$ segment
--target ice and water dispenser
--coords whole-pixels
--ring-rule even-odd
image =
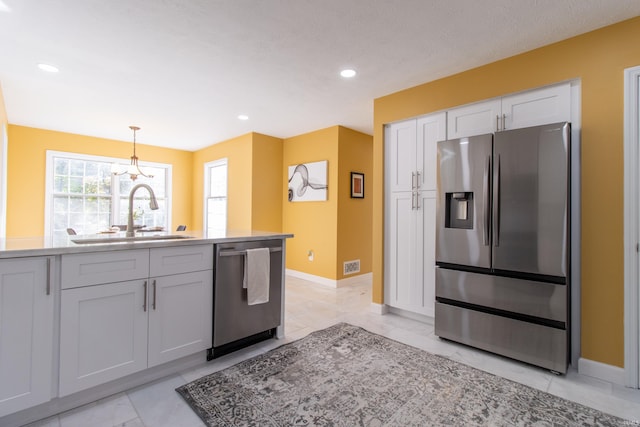
[[[447,192],[445,195],[445,204],[446,208],[445,215],[445,227],[448,228],[469,229],[473,229],[474,207],[473,199],[474,195],[473,192]]]

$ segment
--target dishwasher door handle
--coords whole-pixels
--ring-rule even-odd
[[[219,256],[246,256],[246,250],[222,250],[219,252]],[[283,248],[279,247],[274,247],[276,248],[269,248],[270,252],[270,253],[275,252],[281,252]]]

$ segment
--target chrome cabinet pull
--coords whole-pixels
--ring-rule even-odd
[[[143,287],[144,289],[143,309],[144,312],[148,311],[147,310],[147,281],[144,281]]]
[[[420,201],[419,196],[420,198],[420,193],[418,192],[416,192],[416,210],[420,210]]]
[[[502,117],[502,130],[505,130],[506,128],[506,114],[503,114]]]
[[[415,208],[415,204],[414,200],[415,192],[412,191],[411,202],[412,203],[411,210],[414,210]]]
[[[416,189],[419,189],[421,186],[421,181],[420,176],[421,178],[421,174],[418,170],[418,172],[416,172]]]
[[[153,283],[153,299],[152,306],[153,310],[156,310],[156,302],[157,292],[156,281],[154,278]]]
[[[46,262],[46,295],[50,295],[51,291],[51,259],[47,257]]]
[[[499,124],[500,122],[499,115],[496,115],[496,131],[499,131],[500,130],[500,126]]]
[[[415,181],[416,181],[415,178],[415,173],[413,172],[411,172],[411,186],[412,190],[414,190],[416,186]]]

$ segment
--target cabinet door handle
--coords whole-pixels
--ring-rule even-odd
[[[502,130],[505,130],[506,128],[506,114],[503,114],[502,117]]]
[[[419,210],[420,208],[420,202],[419,204],[420,198],[419,200],[420,196],[420,193],[418,192],[416,192],[416,210]]]
[[[412,190],[415,189],[416,184],[415,183],[416,179],[415,181],[415,173],[413,172],[411,172],[411,185]]]
[[[415,205],[414,198],[415,192],[412,191],[411,201],[412,203],[411,209],[413,210],[415,209]]]
[[[496,115],[496,131],[499,131],[500,129],[500,120],[499,115]]]
[[[156,281],[154,278],[153,283],[153,299],[152,306],[153,310],[156,310],[156,302],[157,292]]]
[[[50,295],[51,291],[51,259],[47,257],[46,262],[46,295]]]
[[[147,310],[147,281],[144,281],[143,288],[144,288],[143,307],[143,311],[146,312]]]
[[[421,177],[421,173],[419,172],[420,171],[416,172],[416,189],[419,189],[421,185],[420,186],[421,182],[420,177]]]

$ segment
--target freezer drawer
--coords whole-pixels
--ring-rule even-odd
[[[275,328],[282,323],[281,311],[282,305],[282,272],[283,242],[279,240],[262,241],[222,244],[216,245],[214,293],[213,339],[214,354],[216,348]],[[270,248],[270,277],[269,300],[266,304],[248,305],[247,298],[247,290],[243,288],[245,249],[266,247]]]
[[[551,320],[558,327],[566,327],[567,317],[567,286],[563,285],[470,272],[436,267],[436,298],[443,298],[468,304],[472,304],[543,319]]]
[[[568,339],[566,330],[562,330],[472,310],[436,302],[435,313],[435,334],[440,337],[485,350],[561,373],[566,373],[568,360]]]

